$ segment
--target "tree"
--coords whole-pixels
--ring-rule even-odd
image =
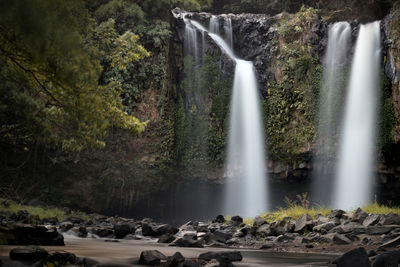
[[[142,132],[146,124],[122,111],[122,105],[120,97],[120,84],[115,80],[103,85],[97,84],[103,68],[98,59],[102,52],[99,45],[109,43],[112,47],[111,62],[123,68],[129,61],[137,61],[146,56],[146,50],[137,44],[138,39],[135,35],[128,33],[121,36],[103,36],[103,40],[94,41],[95,34],[95,25],[83,3],[78,0],[61,1],[51,0],[0,0],[0,76],[3,81],[0,86],[0,111],[7,116],[0,116],[0,142],[9,145],[21,145],[27,149],[34,143],[76,151],[91,147],[104,147],[104,139],[110,126],[120,127],[134,133]]]

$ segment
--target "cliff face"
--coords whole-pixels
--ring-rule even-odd
[[[282,13],[274,16],[265,15],[243,14],[236,15],[230,14],[216,16],[222,23],[225,18],[229,17],[232,23],[235,54],[244,59],[252,61],[257,71],[260,93],[263,99],[263,107],[267,137],[266,143],[269,155],[269,170],[272,177],[298,180],[309,178],[312,168],[312,155],[316,148],[315,140],[319,90],[322,80],[322,62],[327,43],[329,22],[341,19],[359,19],[351,21],[353,47],[358,34],[359,21],[371,21],[381,17],[388,12],[387,6],[377,1],[370,1],[351,15],[350,8],[340,9],[329,4],[319,13],[314,8],[303,8],[295,14]],[[397,3],[382,21],[382,49],[384,57],[382,68],[382,89],[381,118],[379,123],[382,128],[379,139],[380,147],[378,172],[380,179],[380,186],[384,187],[397,181],[400,177],[393,160],[399,139],[399,114],[400,108],[399,99],[399,6]],[[204,13],[187,13],[185,17],[198,21],[207,27],[212,14]],[[218,57],[221,74],[228,75],[234,71],[228,57]],[[178,40],[183,43],[184,25],[179,17],[175,22],[175,28],[179,36]],[[213,53],[212,49],[217,49],[210,38],[206,38],[207,47],[206,52],[209,56]],[[391,112],[394,108],[396,118],[392,120]],[[391,89],[389,94],[385,93],[388,83]],[[379,5],[380,11],[373,10]],[[221,25],[220,33],[225,34]],[[182,12],[175,9],[175,13]]]

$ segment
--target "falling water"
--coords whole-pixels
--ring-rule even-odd
[[[218,17],[214,15],[212,15],[210,19],[209,28],[209,32],[217,34],[219,34],[219,32],[220,26]]]
[[[226,171],[227,180],[225,202],[225,214],[239,214],[243,216],[254,216],[267,210],[267,182],[265,161],[264,146],[263,128],[260,109],[259,96],[254,68],[252,62],[243,60],[236,58],[231,48],[219,35],[208,32],[209,36],[213,39],[216,43],[236,64],[234,78],[233,92],[231,102],[230,119],[228,143],[228,159]],[[195,21],[189,22],[200,31],[208,31],[202,25]]]
[[[224,27],[223,25],[225,36],[226,34],[226,39],[231,49],[233,50],[233,40],[232,25],[231,18],[227,17],[225,17],[224,20]]]
[[[343,134],[339,150],[339,157],[337,177],[336,177],[332,204],[334,208],[349,209],[364,205],[370,201],[372,196],[372,186],[375,138],[377,95],[379,73],[380,55],[380,22],[374,22],[360,27],[359,35],[356,45],[354,59],[352,65],[350,81],[346,101],[345,113],[343,129]]]
[[[333,165],[336,154],[336,141],[340,118],[342,113],[343,91],[345,87],[345,68],[347,65],[349,54],[349,49],[351,42],[351,28],[349,23],[345,22],[337,22],[330,27],[328,35],[328,43],[326,53],[324,59],[324,67],[323,82],[320,95],[318,131],[318,147],[314,161],[314,166],[313,177],[314,182],[313,187],[313,200],[320,204],[331,204],[326,202],[326,197],[330,192],[333,170]]]

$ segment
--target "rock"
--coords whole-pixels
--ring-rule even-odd
[[[220,223],[224,223],[226,221],[224,216],[222,215],[217,215],[217,216],[213,222]]]
[[[370,215],[366,218],[364,220],[362,224],[367,227],[370,226],[377,224],[381,218],[381,215],[377,214],[372,214]]]
[[[229,231],[225,230],[218,230],[214,231],[213,235],[214,235],[217,241],[224,243],[226,243],[226,241],[232,238],[232,234]]]
[[[365,229],[366,234],[371,235],[379,235],[386,234],[388,233],[394,229],[392,226],[382,226],[376,225],[374,226],[370,226],[366,227],[366,231]]]
[[[382,215],[379,221],[379,224],[382,225],[400,225],[400,216],[396,214],[392,213],[387,213],[389,214]]]
[[[282,242],[287,243],[287,242],[295,240],[295,238],[299,236],[299,234],[297,233],[286,233],[283,235],[281,235],[275,238],[274,242]]]
[[[126,224],[115,224],[114,227],[114,232],[115,238],[120,239],[124,238],[127,235],[135,232],[135,228],[132,229],[130,225],[125,223]]]
[[[142,224],[142,234],[145,236],[156,236],[155,231],[153,229],[152,225],[148,223],[144,222]]]
[[[294,229],[295,221],[288,217],[287,217],[283,219],[275,222],[270,225],[271,231],[273,234],[280,235],[284,234],[284,233],[292,231]]]
[[[59,225],[59,230],[60,228],[61,232],[65,232],[69,230],[74,226],[72,222],[68,221],[63,221],[65,222],[61,222]]]
[[[397,237],[385,243],[380,246],[379,245],[379,249],[392,247],[396,247],[396,246],[400,245],[400,236]]]
[[[48,256],[49,254],[47,251],[37,246],[27,246],[23,248],[15,248],[10,251],[9,255],[12,261],[21,261],[30,264],[40,261]]]
[[[0,236],[4,236],[5,238],[3,242],[10,245],[64,245],[64,240],[63,236],[54,229],[48,229],[44,226],[39,225],[35,225],[17,223],[17,224],[7,226],[9,227],[4,227],[0,226]]]
[[[199,267],[200,265],[194,260],[190,259],[186,259],[182,264],[182,267]]]
[[[235,217],[234,215],[231,219],[231,221],[235,222],[239,224],[243,223],[243,218],[237,215]]]
[[[158,241],[156,242],[161,243],[172,243],[170,242],[174,241],[175,237],[172,235],[168,233],[166,234],[165,234],[159,237]]]
[[[350,222],[348,223],[343,225],[339,225],[333,228],[328,232],[331,233],[336,233],[343,234],[350,233],[357,234],[361,234],[365,233],[365,227],[362,225],[356,222]]]
[[[273,242],[266,242],[262,245],[261,245],[260,249],[270,249],[274,247],[275,247],[275,243]]]
[[[49,218],[43,218],[42,221],[45,225],[46,224],[57,225],[59,222],[57,217],[47,217]]]
[[[154,236],[157,237],[165,234],[169,234],[173,235],[177,233],[180,230],[168,224],[162,224],[157,226],[152,227],[154,232]]]
[[[294,231],[297,232],[303,232],[307,230],[313,224],[311,216],[307,214],[305,214],[295,222],[295,226]]]
[[[174,241],[174,242],[170,244],[170,246],[187,247],[196,247],[201,248],[203,247],[202,242],[202,241],[195,239],[192,238],[188,236],[184,236],[183,238],[179,238]]]
[[[254,232],[255,236],[263,238],[271,235],[272,233],[270,226],[270,224],[264,224],[262,225],[256,229],[255,234]]]
[[[361,224],[363,224],[364,221],[368,216],[369,215],[360,208],[358,208],[353,214],[352,220],[353,222],[357,222]]]
[[[173,256],[169,257],[168,258],[165,266],[168,267],[175,267],[179,266],[179,264],[184,262],[186,260],[180,252],[176,252]]]
[[[108,237],[112,237],[114,234],[114,230],[108,227],[104,227],[100,226],[101,227],[96,227],[92,228],[92,233],[97,235],[102,238]]]
[[[366,252],[365,248],[361,247],[349,251],[344,254],[338,258],[332,263],[337,263],[337,267],[366,267],[371,266],[368,256]]]
[[[337,225],[333,222],[329,222],[325,223],[314,226],[312,230],[315,232],[327,233],[328,232],[336,226]]]
[[[74,254],[67,252],[55,252],[50,255],[44,260],[46,264],[45,266],[69,266],[78,263],[78,259]]]
[[[80,227],[74,227],[70,229],[67,233],[76,236],[83,238],[86,238],[88,233],[86,227],[82,226],[78,226]]]
[[[168,258],[158,250],[147,250],[141,252],[140,257],[138,263],[144,265],[148,265],[153,266],[160,265],[161,260],[164,260]]]
[[[64,222],[68,221],[73,223],[74,224],[79,224],[84,222],[84,221],[81,217],[77,216],[73,215],[75,216],[70,216],[65,219],[64,218]]]
[[[198,258],[200,260],[209,261],[213,259],[217,259],[220,262],[226,262],[241,261],[243,257],[242,258],[241,252],[237,251],[224,251],[222,252],[208,252],[200,254]]]
[[[218,267],[220,266],[220,262],[218,260],[214,259],[210,261],[205,264],[204,267]]]
[[[350,244],[353,242],[350,239],[343,235],[339,234],[335,234],[333,237],[333,242],[336,244],[341,245]]]
[[[341,210],[332,210],[330,214],[327,216],[330,218],[341,218],[345,213],[345,211]]]
[[[257,228],[265,224],[267,224],[267,222],[262,218],[258,216],[254,219],[253,226],[254,227],[256,227]]]
[[[397,267],[400,262],[400,251],[398,250],[394,251],[392,251],[383,253],[377,256],[374,261],[372,267]]]

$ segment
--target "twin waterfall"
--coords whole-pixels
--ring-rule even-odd
[[[196,30],[200,32],[203,39],[205,33],[209,35],[220,48],[222,52],[228,55],[236,64],[234,76],[234,80],[230,111],[230,119],[228,141],[228,154],[226,168],[226,174],[227,178],[225,194],[224,213],[232,215],[239,214],[246,217],[255,216],[264,212],[267,210],[267,184],[264,147],[263,127],[261,117],[259,98],[260,98],[257,87],[257,82],[252,62],[242,60],[236,57],[233,51],[232,23],[230,18],[224,17],[223,30],[225,34],[225,41],[219,34],[221,29],[219,21],[217,17],[213,16],[210,20],[210,30],[205,29],[200,23],[188,19],[184,19],[186,27],[185,33],[189,39],[197,41],[196,37],[191,37],[192,31]],[[195,49],[199,50],[196,45],[192,45],[191,49]],[[196,56],[198,52],[191,53]]]
[[[340,22],[333,24],[330,30],[327,51],[324,64],[325,69],[324,76],[324,84],[321,91],[319,133],[319,154],[317,154],[317,167],[314,173],[315,183],[314,192],[319,192],[320,196],[315,197],[316,201],[322,202],[325,195],[325,204],[331,207],[349,210],[365,205],[372,200],[372,191],[375,147],[376,115],[379,81],[380,51],[380,23],[377,21],[360,27],[346,92],[342,90],[345,86],[345,73],[351,36],[351,26],[346,22]],[[339,159],[333,165],[333,175],[329,167],[330,163],[335,158]],[[340,110],[344,110],[343,117]],[[338,151],[335,149],[338,142]],[[344,101],[344,106],[339,105]],[[337,123],[342,120],[342,124]],[[331,195],[331,199],[326,198]]]
[[[352,63],[350,64],[352,56],[352,28],[348,22],[337,22],[330,27],[324,65],[323,84],[321,88],[318,122],[317,148],[314,160],[313,181],[313,201],[333,208],[350,209],[362,206],[371,200],[373,179],[376,131],[377,103],[379,83],[380,49],[380,23],[376,22],[360,26]],[[245,217],[261,214],[269,209],[268,188],[263,126],[261,118],[257,80],[252,62],[237,58],[233,50],[232,23],[230,17],[222,15],[210,17],[209,29],[205,28],[198,22],[185,18],[185,53],[193,56],[195,65],[201,65],[205,47],[205,37],[209,36],[235,64],[234,82],[231,100],[227,153],[224,213],[231,215],[239,214]]]

